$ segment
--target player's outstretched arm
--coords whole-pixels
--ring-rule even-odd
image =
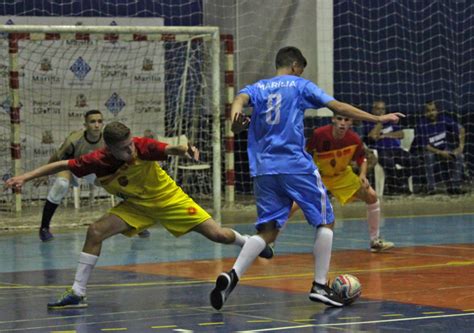
[[[59,161],[44,165],[26,173],[22,175],[10,178],[5,183],[6,188],[12,188],[21,189],[24,183],[30,180],[49,175],[57,173],[64,170],[68,169],[68,160]]]
[[[231,116],[232,122],[231,129],[234,134],[238,134],[247,128],[250,122],[249,117],[245,116],[242,112],[243,107],[247,105],[249,101],[250,97],[246,94],[238,94],[234,99],[231,109]]]
[[[190,143],[186,144],[188,145],[170,145],[166,146],[165,150],[165,154],[169,156],[181,156],[189,158],[198,161],[199,159],[200,153],[197,147],[196,147]]]
[[[388,122],[397,123],[399,119],[405,117],[402,113],[391,113],[380,116],[373,115],[357,108],[349,104],[345,103],[335,100],[328,102],[327,107],[335,113],[340,115],[358,120],[373,122],[379,122],[384,123]]]

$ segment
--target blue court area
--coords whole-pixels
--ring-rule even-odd
[[[348,273],[358,276],[363,286],[363,296],[353,305],[336,309],[309,301],[307,296],[313,275],[312,250],[312,228],[301,221],[291,221],[276,244],[276,257],[270,260],[258,259],[239,284],[221,311],[212,310],[208,298],[216,277],[221,271],[230,269],[239,249],[235,247],[213,244],[195,233],[176,239],[160,227],[153,228],[151,238],[145,239],[117,236],[105,241],[98,265],[92,275],[88,290],[88,308],[83,309],[47,311],[46,305],[72,284],[77,260],[85,235],[85,229],[55,233],[56,239],[49,243],[40,243],[36,232],[8,233],[0,236],[0,249],[3,253],[0,271],[0,332],[98,332],[117,331],[140,332],[230,332],[239,331],[326,332],[355,331],[386,332],[404,331],[433,332],[438,331],[471,332],[474,325],[474,293],[471,288],[474,277],[474,214],[393,218],[384,220],[382,235],[397,244],[396,248],[387,253],[373,254],[368,251],[367,223],[363,220],[339,221],[336,229],[331,274]],[[241,233],[253,233],[252,225],[235,225]]]

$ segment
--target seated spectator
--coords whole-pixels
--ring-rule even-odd
[[[400,126],[396,124],[367,123],[364,128],[369,148],[377,150],[378,156],[378,161],[385,171],[386,187],[383,192],[386,194],[409,194],[408,179],[411,174],[412,159],[409,153],[401,147],[401,140],[405,136]],[[386,103],[382,100],[375,100],[372,106],[372,113],[375,115],[382,115],[386,113]],[[404,168],[399,169],[395,168],[397,164]]]
[[[450,117],[440,114],[434,101],[430,101],[425,103],[424,117],[415,128],[415,140],[420,147],[423,154],[425,175],[426,179],[427,193],[432,194],[436,193],[436,189],[435,168],[448,171],[447,184],[447,194],[461,194],[466,193],[461,189],[464,159],[463,152],[465,144],[465,131],[463,127]]]

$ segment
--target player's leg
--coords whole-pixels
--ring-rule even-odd
[[[333,209],[322,181],[318,173],[316,171],[314,175],[296,176],[301,179],[295,179],[289,183],[291,186],[290,192],[294,201],[300,206],[309,224],[316,228],[313,250],[314,266],[314,277],[309,295],[310,300],[323,303],[330,306],[343,306],[343,302],[337,294],[327,285],[328,281],[327,277],[329,270],[332,250],[334,217]]]
[[[239,280],[245,273],[258,256],[271,242],[275,241],[280,227],[284,224],[288,217],[291,208],[292,200],[286,195],[282,195],[281,188],[278,184],[278,176],[262,176],[254,178],[254,191],[256,199],[258,218],[256,225],[257,229],[257,234],[250,237],[242,248],[237,259],[232,268],[229,272],[222,272],[217,278],[215,287],[210,294],[210,301],[212,306],[217,310],[221,309],[227,299]]]
[[[271,249],[269,244],[275,241],[278,234],[278,230],[276,227],[276,223],[272,221],[264,224],[260,225],[258,233],[248,238],[239,254],[239,255],[230,271],[221,273],[216,280],[215,288],[211,291],[210,298],[211,305],[217,310],[221,309],[230,294],[237,284],[240,279],[260,254],[262,256],[266,249]]]
[[[78,263],[73,286],[64,293],[58,301],[48,304],[48,308],[55,309],[86,307],[87,305],[85,297],[86,293],[87,284],[93,269],[97,263],[101,250],[103,240],[119,233],[124,233],[132,229],[129,225],[116,215],[106,214],[88,227],[85,243],[79,257]]]
[[[217,243],[228,244],[233,244],[237,245],[241,247],[245,244],[246,238],[236,231],[232,229],[219,226],[212,218],[210,218],[196,226],[191,230],[201,234],[210,240]]]
[[[355,198],[363,201],[366,203],[367,213],[367,218],[370,241],[370,250],[375,253],[384,251],[394,247],[394,244],[395,243],[383,240],[380,236],[380,229],[381,213],[380,202],[376,193],[372,186],[364,187],[366,186],[361,186],[355,194]]]
[[[40,229],[39,230],[39,236],[42,241],[45,242],[52,240],[54,238],[50,230],[50,223],[53,216],[57,208],[63,199],[66,195],[68,191],[71,178],[71,173],[68,171],[63,171],[58,173],[55,181],[47,196],[47,198],[43,210]]]
[[[464,167],[464,158],[463,154],[459,154],[454,156],[454,160],[450,161],[448,164],[452,171],[450,174],[452,176],[448,178],[448,186],[447,193],[455,195],[464,194],[466,193],[462,188],[463,175]]]
[[[425,172],[426,179],[427,193],[428,195],[435,194],[436,192],[436,184],[434,172],[434,167],[437,162],[436,156],[432,153],[426,150],[425,150],[423,155]]]
[[[246,235],[242,235],[237,231],[233,229],[221,227],[211,218],[193,228],[192,230],[201,234],[210,240],[217,243],[227,244],[231,244],[243,247],[246,242],[251,236]],[[273,250],[270,246],[266,246],[259,256],[264,258],[269,259],[273,256]]]

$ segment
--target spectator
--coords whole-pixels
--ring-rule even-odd
[[[409,152],[405,150],[401,147],[401,140],[405,137],[400,125],[389,123],[382,124],[366,123],[365,128],[365,133],[368,142],[369,148],[377,150],[378,156],[378,161],[383,168],[385,173],[386,185],[384,192],[386,194],[409,194],[408,179],[411,173],[413,163]],[[372,113],[379,116],[386,114],[386,103],[382,100],[375,100],[372,105]],[[399,169],[395,168],[397,164],[404,168]]]
[[[427,101],[424,107],[424,117],[417,126],[415,132],[415,139],[418,144],[423,155],[427,188],[426,189],[428,194],[432,194],[436,193],[436,188],[435,169],[444,170],[448,170],[447,185],[447,194],[461,194],[465,193],[461,187],[463,171],[464,158],[463,154],[465,143],[465,130],[461,125],[451,118],[447,116],[439,114],[437,106],[434,101]]]

